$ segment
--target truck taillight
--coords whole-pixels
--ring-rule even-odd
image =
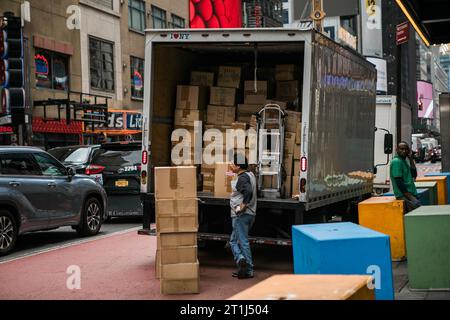
[[[142,171],[141,176],[141,183],[144,185],[148,184],[147,183],[147,171]]]
[[[104,166],[96,165],[91,165],[87,166],[85,171],[86,175],[100,174],[101,173],[105,170],[105,168]]]
[[[300,191],[301,193],[305,193],[306,191],[306,178],[305,180],[304,178],[300,180]]]
[[[142,164],[145,165],[148,163],[148,153],[145,149],[142,153]]]
[[[306,172],[307,170],[307,159],[306,157],[302,157],[301,160],[301,170],[302,172]]]

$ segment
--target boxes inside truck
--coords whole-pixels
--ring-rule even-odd
[[[303,54],[303,46],[297,43],[285,47],[286,53],[281,61],[274,63],[272,57],[280,51],[279,44],[265,44],[258,55],[259,62],[257,74],[258,78],[254,79],[255,72],[253,68],[254,58],[253,51],[235,49],[230,51],[228,46],[223,46],[223,51],[199,45],[192,50],[187,46],[171,50],[163,46],[156,48],[156,55],[162,64],[168,67],[157,69],[154,81],[155,85],[154,92],[158,92],[158,107],[153,109],[153,118],[167,117],[167,111],[173,109],[173,128],[186,128],[192,135],[195,121],[203,121],[202,133],[210,129],[216,129],[224,134],[222,144],[223,149],[221,160],[226,161],[226,154],[232,154],[233,150],[226,150],[226,133],[228,129],[256,129],[257,119],[255,115],[267,104],[277,104],[287,112],[285,135],[285,156],[284,163],[287,170],[283,184],[287,190],[286,198],[290,198],[291,194],[294,159],[295,154],[300,145],[301,111],[301,92],[302,82],[301,63],[297,57]],[[208,164],[203,161],[203,152],[207,152],[211,142],[202,141],[202,146],[194,144],[195,138],[191,137],[192,147],[189,151],[189,161],[181,164],[194,165],[194,147],[201,148],[202,162],[197,168],[199,186],[200,190],[213,193],[215,197],[229,197],[228,177],[224,176],[223,167],[216,168],[215,164]],[[153,138],[152,147],[158,147],[156,157],[170,160],[166,165],[175,165],[170,159],[172,148],[182,141],[170,142],[170,134],[168,143],[157,143]],[[244,137],[246,158],[252,156],[256,162],[258,156],[249,150],[257,150],[257,137]],[[227,61],[227,66],[222,65],[217,61]],[[171,93],[177,93],[174,98],[169,97]],[[155,131],[159,141],[162,137]],[[162,157],[159,153],[165,153],[167,157]],[[217,176],[218,171],[222,172]]]

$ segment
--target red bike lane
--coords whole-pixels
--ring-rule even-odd
[[[67,299],[98,300],[149,300],[166,299],[189,300],[220,300],[225,299],[273,275],[274,271],[263,271],[257,272],[254,279],[239,280],[231,277],[231,273],[234,269],[231,254],[225,258],[222,254],[210,264],[208,255],[199,258],[200,262],[200,294],[190,295],[161,295],[159,280],[155,278],[155,267],[156,237],[137,235],[136,231],[128,232],[65,247],[42,253],[5,262],[0,264],[0,300],[18,299],[23,300],[63,300]],[[66,272],[70,266],[79,267],[81,277],[80,288],[72,290],[67,288],[67,280],[72,275]]]

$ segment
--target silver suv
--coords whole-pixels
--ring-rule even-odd
[[[82,236],[91,236],[97,234],[101,227],[107,206],[107,196],[102,186],[87,176],[75,175],[73,168],[67,168],[46,152],[36,148],[26,147],[0,147],[0,256],[7,254],[13,249],[18,236],[26,232],[48,230],[64,226],[71,226]]]

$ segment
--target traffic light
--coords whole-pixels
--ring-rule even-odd
[[[12,125],[24,124],[25,120],[25,96],[24,61],[23,38],[21,21],[20,17],[16,17],[11,13],[6,12],[0,22],[0,86],[2,87],[0,95],[0,100],[1,106],[0,113],[12,116]]]

